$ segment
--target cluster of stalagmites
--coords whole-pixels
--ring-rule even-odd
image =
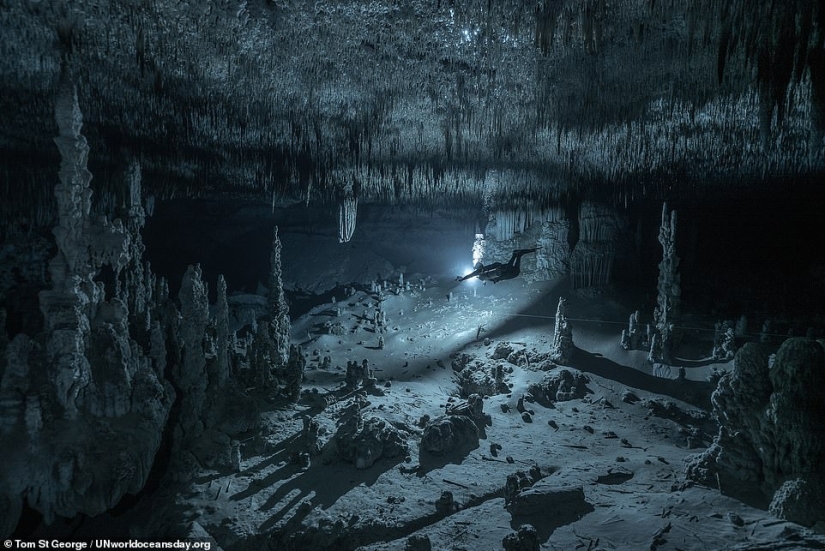
[[[772,362],[762,345],[754,343],[745,344],[735,355],[733,370],[722,377],[712,397],[715,416],[720,426],[719,433],[708,450],[692,458],[687,468],[688,477],[704,484],[718,487],[725,493],[736,495],[751,492],[771,500],[770,511],[777,516],[807,526],[825,522],[825,394],[825,352],[822,341],[803,338],[792,338],[783,343]]]
[[[670,211],[664,203],[659,231],[658,239],[663,249],[663,257],[659,265],[659,274],[657,286],[657,303],[653,313],[653,324],[640,325],[640,314],[638,310],[629,315],[628,327],[622,331],[620,345],[625,351],[643,348],[648,350],[648,362],[654,365],[654,369],[669,371],[668,366],[672,364],[674,350],[678,345],[682,335],[677,325],[681,299],[679,259],[676,253],[676,240],[677,218],[676,211]]]
[[[123,190],[114,219],[92,216],[91,175],[86,167],[89,148],[81,132],[82,118],[73,86],[64,79],[55,110],[60,134],[56,140],[62,159],[57,187],[58,225],[53,229],[58,251],[48,265],[51,287],[40,292],[39,301],[43,322],[37,331],[17,333],[10,341],[6,338],[5,310],[0,310],[0,436],[5,444],[0,451],[0,535],[8,535],[14,529],[25,502],[50,522],[58,516],[97,515],[115,506],[126,493],[137,493],[145,485],[170,419],[175,419],[172,434],[173,476],[191,476],[185,465],[224,466],[233,465],[233,438],[255,426],[258,419],[252,403],[242,395],[236,381],[246,376],[232,367],[239,366],[236,337],[230,333],[225,281],[220,277],[216,304],[210,304],[199,266],[191,266],[184,275],[177,301],[170,297],[166,281],[155,276],[142,258],[144,247],[140,234],[146,215],[141,200],[141,167],[133,161],[125,171]],[[287,358],[289,323],[282,294],[275,297],[276,340],[264,369],[282,365],[302,370],[301,362]]]
[[[125,493],[139,491],[148,477],[175,394],[163,375],[166,358],[164,324],[165,285],[143,267],[140,231],[146,218],[140,201],[140,170],[133,163],[124,177],[125,196],[119,220],[91,219],[91,176],[86,167],[89,148],[81,132],[82,120],[73,86],[63,82],[56,108],[56,118],[60,133],[56,141],[62,157],[59,182],[55,188],[59,224],[53,229],[58,252],[48,265],[52,288],[40,291],[39,304],[43,317],[43,329],[34,336],[19,332],[3,349],[3,368],[0,372],[0,433],[8,444],[0,453],[3,475],[0,479],[0,533],[7,534],[15,527],[25,501],[50,521],[57,516],[73,516],[80,512],[95,515],[115,505]],[[114,272],[114,288],[109,290],[96,277],[104,264]]]

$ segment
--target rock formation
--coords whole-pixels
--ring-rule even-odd
[[[576,519],[594,510],[592,505],[587,501],[583,489],[580,485],[575,485],[563,482],[555,478],[548,477],[538,480],[533,485],[515,492],[511,500],[506,506],[512,517],[513,523],[523,525],[528,523],[534,526],[545,526],[549,523],[561,523]],[[524,547],[514,546],[506,549],[520,550]],[[535,549],[535,547],[529,547],[525,549]]]
[[[724,360],[729,360],[734,357],[736,350],[735,332],[731,321],[716,322],[714,332],[714,341],[711,355],[713,359],[717,361]]]
[[[175,394],[161,376],[164,368],[159,352],[165,338],[155,330],[161,302],[152,296],[154,280],[142,269],[140,230],[145,216],[141,207],[139,167],[133,162],[126,171],[123,219],[92,218],[91,174],[87,169],[88,145],[81,131],[83,122],[74,87],[67,77],[62,79],[55,112],[60,137],[55,139],[62,157],[59,183],[54,187],[59,216],[54,232],[58,252],[49,264],[51,287],[39,293],[43,330],[34,335],[17,334],[6,349],[0,391],[3,442],[8,443],[0,452],[0,489],[4,506],[0,534],[8,534],[17,521],[25,495],[29,506],[41,512],[48,523],[57,516],[96,515],[116,505],[124,494],[138,492],[147,480]],[[103,265],[109,268],[117,281],[108,289],[98,276]]]
[[[230,375],[231,342],[225,281],[219,278],[217,303],[211,306],[199,266],[190,266],[184,275],[177,303],[170,299],[167,282],[156,277],[143,258],[144,246],[140,233],[145,223],[140,164],[128,162],[113,209],[118,218],[94,213],[87,160],[90,149],[81,131],[83,121],[74,86],[64,74],[55,107],[61,166],[55,192],[58,216],[54,231],[56,254],[49,263],[50,286],[38,293],[43,325],[31,334],[19,333],[3,347],[3,368],[0,372],[0,433],[6,446],[0,448],[0,535],[6,536],[15,528],[24,499],[50,523],[58,516],[97,515],[117,505],[125,493],[138,493],[146,484],[174,407],[173,452],[178,456],[190,450],[202,465],[232,465],[231,437],[256,425],[258,412],[236,389]]]
[[[356,428],[348,425],[342,428],[336,435],[338,451],[342,459],[354,464],[357,469],[370,468],[379,458],[393,458],[401,456],[407,451],[405,438],[409,436],[384,420],[377,417],[371,417]]]
[[[282,393],[291,403],[297,401],[300,395],[301,384],[303,380],[303,376],[306,366],[306,360],[301,346],[291,345],[289,348],[289,354],[288,361],[279,374],[283,382]]]
[[[570,257],[570,267],[571,281],[573,289],[606,286],[613,281],[614,266],[621,253],[626,253],[621,236],[626,233],[626,222],[615,208],[587,201],[580,206],[578,219],[579,237]]]
[[[711,447],[702,454],[693,457],[687,468],[688,477],[706,484],[721,486],[722,492],[734,494],[760,493],[766,499],[772,499],[771,510],[783,518],[809,526],[825,519],[822,514],[825,462],[825,409],[822,390],[825,386],[825,351],[819,342],[802,338],[793,338],[785,341],[778,351],[773,366],[769,368],[769,356],[760,344],[748,343],[735,354],[733,370],[722,377],[712,397],[714,411],[720,430]]]
[[[479,440],[479,429],[474,419],[466,415],[445,415],[432,420],[425,426],[421,441],[421,449],[432,454],[440,455],[457,450],[477,448]]]
[[[650,329],[649,325],[644,328],[639,324],[639,311],[635,310],[629,317],[628,328],[621,331],[622,333],[620,344],[624,350],[633,350],[650,345],[647,341]]]
[[[502,541],[502,545],[505,551],[539,551],[541,546],[540,537],[537,530],[530,524],[524,524],[519,527],[517,531],[507,535]]]
[[[590,382],[587,376],[577,371],[565,369],[562,369],[545,375],[541,383],[534,383],[529,386],[529,392],[541,405],[550,406],[554,402],[567,401],[584,397],[589,391],[586,385]]]
[[[509,258],[513,250],[524,248],[540,247],[534,255],[527,255],[522,258],[521,277],[528,281],[542,281],[566,275],[569,269],[570,246],[568,240],[570,222],[565,218],[563,209],[558,206],[539,208],[527,204],[517,209],[498,208],[490,212],[484,234],[477,233],[473,248],[473,265],[480,261],[487,263],[497,260],[503,262]]]

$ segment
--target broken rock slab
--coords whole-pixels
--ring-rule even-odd
[[[572,486],[550,482],[544,483],[539,482],[529,489],[519,492],[513,499],[508,508],[513,518],[519,518],[537,516],[547,517],[562,516],[575,513],[583,514],[593,510],[591,505],[587,502],[581,486]]]

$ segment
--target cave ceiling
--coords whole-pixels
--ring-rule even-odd
[[[47,217],[32,210],[48,203],[58,164],[54,104],[61,77],[75,83],[84,121],[96,193],[106,195],[117,188],[122,167],[132,159],[141,161],[145,193],[163,197],[233,191],[272,200],[327,201],[353,189],[365,200],[403,204],[434,200],[456,205],[495,200],[543,200],[575,187],[598,188],[618,201],[653,192],[665,195],[680,186],[698,187],[726,182],[759,182],[775,176],[820,174],[823,170],[825,117],[824,1],[666,0],[483,0],[403,0],[388,2],[261,0],[73,0],[0,0],[0,113],[0,166],[6,216]]]

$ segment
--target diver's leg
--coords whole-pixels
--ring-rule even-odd
[[[525,254],[527,254],[538,250],[538,247],[534,248],[526,249],[519,249],[514,251],[508,264],[512,267],[516,269],[517,275],[520,268],[520,263],[521,257]]]
[[[519,263],[520,256],[519,251],[514,251],[512,254],[510,259],[507,264],[509,266],[515,266],[518,261]]]

